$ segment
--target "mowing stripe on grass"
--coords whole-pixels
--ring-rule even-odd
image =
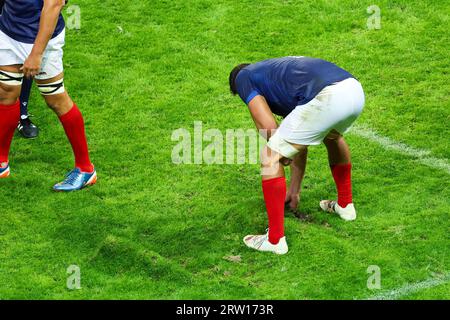
[[[407,145],[403,143],[397,142],[387,137],[382,136],[378,134],[369,128],[362,125],[357,125],[352,128],[350,132],[356,135],[377,143],[381,145],[385,149],[394,151],[399,153],[405,155],[415,158],[422,164],[428,166],[432,168],[441,170],[450,175],[450,164],[448,159],[444,159],[438,158],[432,156],[430,151],[416,148]]]
[[[437,278],[431,278],[424,281],[412,284],[408,284],[400,288],[385,292],[374,296],[367,299],[368,300],[396,300],[403,297],[431,288],[441,285],[445,284],[450,283],[450,272],[441,277]]]

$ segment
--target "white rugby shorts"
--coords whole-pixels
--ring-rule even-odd
[[[291,145],[293,144],[306,146],[313,145],[319,145],[329,133],[333,130],[343,134],[347,131],[362,112],[365,102],[365,97],[363,89],[360,83],[355,78],[350,78],[326,87],[311,101],[307,104],[298,106],[283,120],[278,129],[268,142],[268,146],[273,150],[288,158],[293,158],[299,151]]]
[[[41,69],[39,74],[35,78],[39,80],[43,80],[52,78],[62,73],[63,71],[63,49],[65,42],[65,29],[59,35],[49,41],[48,45],[44,53],[41,65]],[[11,38],[0,30],[0,66],[17,65],[22,65],[28,57],[33,47],[33,44],[22,43]]]

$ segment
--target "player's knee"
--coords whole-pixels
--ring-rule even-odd
[[[281,160],[268,159],[261,164],[261,165],[263,169],[269,169],[277,167],[283,164],[279,161]]]
[[[265,147],[262,154],[261,164],[263,168],[271,168],[279,165],[281,157],[278,153],[267,146],[265,146]]]
[[[335,130],[330,131],[324,140],[325,141],[335,141],[339,140],[343,138],[342,134]]]
[[[338,144],[345,139],[344,138],[342,135],[338,134],[329,134],[323,141],[325,145],[329,146]]]
[[[56,111],[61,109],[66,108],[70,106],[70,104],[67,98],[65,97],[61,97],[53,96],[55,97],[47,98],[45,99],[48,106],[50,108]]]
[[[67,94],[58,94],[60,95],[44,96],[45,100],[49,108],[51,109],[59,115],[65,114],[67,112],[72,108],[73,104],[72,100],[70,98]]]

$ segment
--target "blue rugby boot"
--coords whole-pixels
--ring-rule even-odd
[[[66,179],[62,182],[57,184],[53,187],[53,190],[59,192],[67,192],[80,190],[88,186],[94,185],[97,180],[97,175],[95,170],[90,173],[81,172],[80,168],[76,168],[70,172],[66,175]]]

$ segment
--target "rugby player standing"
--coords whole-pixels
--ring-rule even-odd
[[[233,69],[229,77],[231,93],[238,94],[247,105],[257,128],[267,133],[268,143],[264,150],[262,162],[262,187],[270,226],[266,235],[247,235],[243,242],[249,247],[257,250],[284,254],[288,252],[288,247],[284,233],[284,212],[285,202],[295,209],[299,198],[301,184],[306,166],[307,152],[309,146],[324,143],[327,149],[329,162],[337,188],[338,197],[336,201],[324,200],[320,202],[320,207],[325,211],[338,214],[343,219],[349,221],[356,219],[356,211],[352,200],[351,163],[349,148],[343,136],[364,109],[365,97],[361,84],[348,72],[333,64],[324,60],[305,57],[286,57],[267,60],[253,64],[241,64]],[[284,166],[291,163],[291,185],[287,193]],[[273,114],[284,117],[279,128]]]
[[[55,112],[63,126],[68,139],[71,144],[75,158],[75,168],[68,174],[63,182],[54,185],[53,190],[58,191],[72,191],[81,189],[96,182],[97,176],[93,165],[90,160],[85,132],[84,121],[81,113],[76,104],[72,101],[64,87],[63,74],[63,48],[65,40],[65,24],[61,12],[65,4],[65,0],[6,0],[0,20],[0,178],[4,178],[10,175],[9,157],[9,151],[14,132],[20,117],[20,105],[19,98],[23,77],[34,78],[40,91],[49,107]]]

